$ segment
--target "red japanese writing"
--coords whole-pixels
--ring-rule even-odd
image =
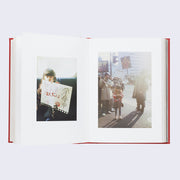
[[[50,96],[60,98],[60,95],[55,94],[57,93],[50,92],[46,92],[46,96]]]

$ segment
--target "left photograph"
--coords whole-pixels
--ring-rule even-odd
[[[77,108],[77,60],[74,58],[65,58],[37,57],[37,90],[36,121],[73,121],[77,120],[76,116]]]

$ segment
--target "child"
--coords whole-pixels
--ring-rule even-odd
[[[42,78],[41,82],[37,91],[37,121],[49,121],[54,119],[54,116],[55,110],[58,105],[59,104],[55,104],[54,108],[52,108],[49,106],[41,105],[41,92],[42,80],[44,80],[48,81],[52,83],[60,83],[56,81],[56,75],[53,69],[46,69],[43,74],[43,78]]]
[[[115,119],[117,119],[117,111],[119,108],[119,115],[118,119],[122,119],[121,112],[121,106],[123,106],[122,102],[123,94],[122,92],[123,90],[121,86],[115,86],[114,92],[113,95],[114,101],[115,115]]]

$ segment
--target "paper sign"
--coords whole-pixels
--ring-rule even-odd
[[[41,103],[44,104],[51,106],[52,108],[57,107],[58,110],[68,114],[69,112],[70,103],[72,92],[72,87],[60,84],[54,83],[48,82],[50,81],[43,80],[42,83],[41,99]]]

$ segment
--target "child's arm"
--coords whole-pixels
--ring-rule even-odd
[[[121,93],[116,96],[121,99],[124,97],[122,93]]]

